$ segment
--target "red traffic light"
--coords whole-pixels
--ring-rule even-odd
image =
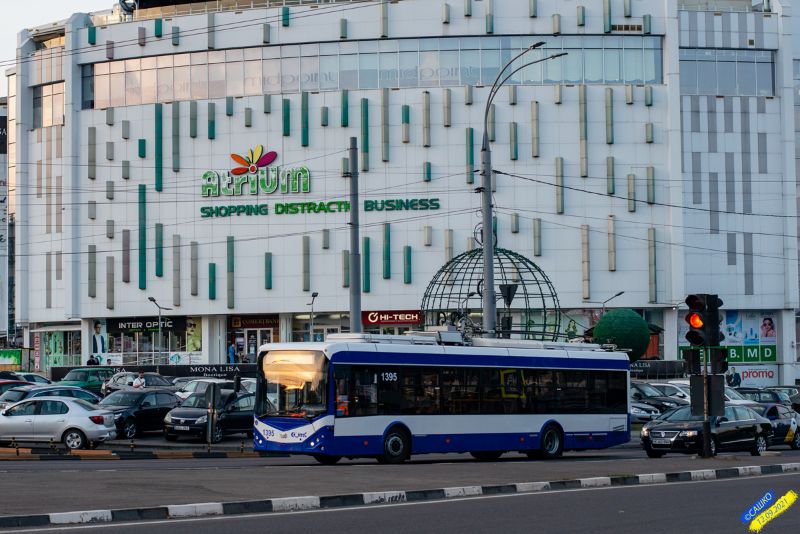
[[[694,312],[688,314],[685,318],[686,322],[694,329],[699,329],[703,328],[704,324],[703,317],[698,313]]]

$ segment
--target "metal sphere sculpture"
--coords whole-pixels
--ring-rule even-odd
[[[534,263],[524,256],[506,249],[495,248],[494,264],[498,317],[498,336],[532,340],[557,341],[559,337],[561,314],[557,294],[547,275]],[[482,335],[482,320],[483,252],[480,247],[453,258],[434,275],[425,292],[421,306],[424,327],[453,325],[463,332],[467,338]]]

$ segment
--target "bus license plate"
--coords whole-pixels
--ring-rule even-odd
[[[175,430],[178,431],[190,431],[190,427],[188,426],[175,426]]]
[[[655,445],[670,445],[671,441],[668,439],[653,439],[652,442]]]

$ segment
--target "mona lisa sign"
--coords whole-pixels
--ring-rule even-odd
[[[203,197],[240,196],[246,192],[252,195],[264,194],[268,195],[278,192],[282,194],[310,192],[310,172],[307,167],[283,168],[271,165],[277,158],[277,153],[273,151],[264,153],[263,145],[259,145],[254,149],[249,150],[246,156],[231,153],[231,158],[239,165],[228,171],[218,171],[210,170],[203,173],[202,178],[201,191]]]

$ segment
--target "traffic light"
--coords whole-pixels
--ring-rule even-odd
[[[700,349],[683,349],[682,354],[684,361],[684,369],[687,375],[701,374],[701,353]]]
[[[684,317],[690,328],[685,337],[692,346],[713,347],[719,346],[725,337],[720,328],[722,320],[720,316],[719,308],[723,305],[723,301],[715,294],[692,294],[687,297],[685,302],[691,311]]]
[[[710,361],[712,374],[724,374],[728,370],[727,351],[725,348],[710,348],[711,356]]]

